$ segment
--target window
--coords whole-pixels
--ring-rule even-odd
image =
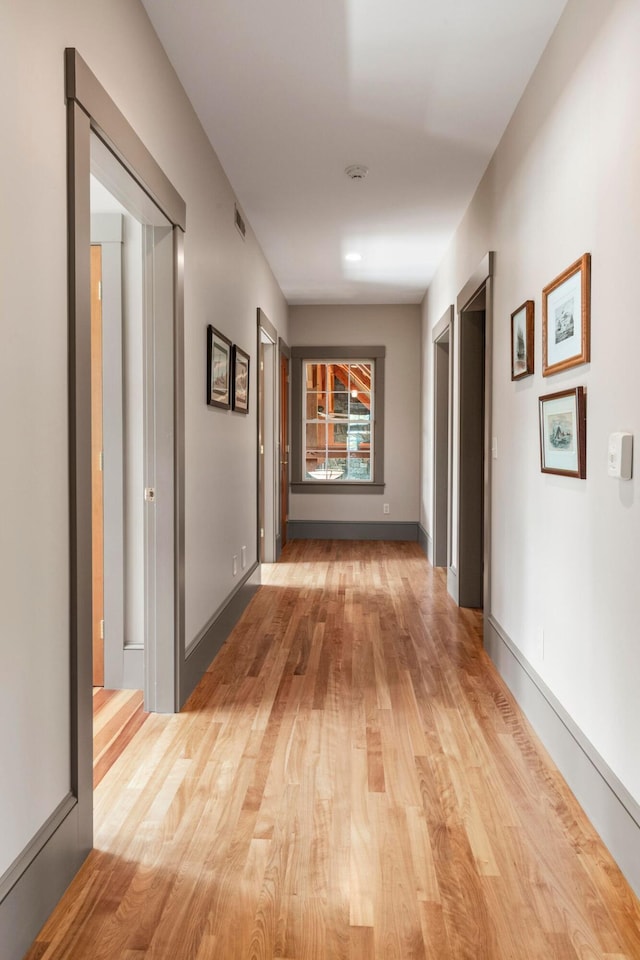
[[[364,360],[327,361],[304,361],[305,424],[304,429],[304,480],[332,480],[342,479],[365,482],[371,481],[373,448],[371,432],[371,423],[373,419],[373,362]]]
[[[384,347],[298,347],[292,349],[292,408],[293,418],[292,457],[292,487],[295,492],[324,492],[353,490],[357,492],[383,492],[383,438],[382,429],[384,402]]]

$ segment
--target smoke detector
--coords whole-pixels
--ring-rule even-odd
[[[370,169],[366,166],[361,164],[354,164],[346,167],[344,172],[351,180],[361,180],[365,179]]]

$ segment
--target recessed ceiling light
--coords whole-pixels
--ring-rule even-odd
[[[358,262],[362,260],[362,255],[357,252],[350,252],[345,255],[345,260],[351,262]]]

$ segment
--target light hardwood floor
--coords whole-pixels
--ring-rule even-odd
[[[516,707],[481,647],[479,613],[458,610],[447,597],[443,572],[430,569],[416,544],[295,542],[287,546],[282,562],[265,570],[266,581],[180,716],[150,716],[96,788],[96,848],[28,954],[29,960],[409,960],[638,960],[640,956],[640,906]]]

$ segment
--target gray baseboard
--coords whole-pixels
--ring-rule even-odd
[[[60,804],[30,843],[0,879],[0,941],[2,960],[21,960],[90,851],[78,848],[78,803],[70,794]]]
[[[302,539],[371,540],[404,541],[418,541],[418,522],[378,522],[289,520],[287,524],[287,534],[289,540]]]
[[[433,564],[433,545],[431,536],[424,528],[422,524],[418,524],[418,542],[430,563]]]
[[[233,593],[215,613],[187,650],[181,675],[180,708],[197,685],[217,653],[225,642],[260,585],[260,564],[255,562]]]
[[[640,806],[575,723],[535,670],[494,618],[489,616],[485,636],[485,648],[589,819],[616,861],[635,893],[640,897]]]

